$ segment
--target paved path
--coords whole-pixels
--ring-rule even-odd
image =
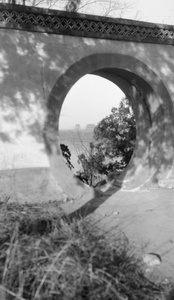
[[[73,203],[67,203],[62,206],[65,211],[72,217],[78,214],[84,217],[89,217],[100,229],[117,234],[120,232],[124,232],[130,242],[135,248],[143,256],[149,253],[155,253],[162,259],[160,264],[149,268],[149,273],[156,277],[163,278],[172,277],[174,280],[174,189],[161,189],[141,190],[132,192],[124,190],[119,190],[115,188],[111,188],[100,197],[95,197],[90,200],[87,197]]]

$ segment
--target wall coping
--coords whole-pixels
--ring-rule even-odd
[[[51,34],[56,34],[94,38],[126,41],[147,43],[164,44],[174,45],[174,26],[170,25],[152,23],[125,19],[111,18],[70,12],[47,9],[19,5],[1,4],[0,5],[0,28],[15,29],[28,31],[45,32]]]

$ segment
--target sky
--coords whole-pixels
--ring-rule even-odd
[[[127,9],[121,11],[119,12],[118,10],[118,15],[120,12],[120,17],[124,18],[133,19],[144,21],[162,23],[170,24],[174,24],[174,17],[173,19],[174,11],[174,0],[124,0],[119,1],[128,4]],[[117,18],[116,12],[113,12],[112,16]]]
[[[59,129],[67,129],[74,128],[76,124],[80,124],[83,129],[87,124],[92,123],[96,125],[100,120],[110,113],[112,106],[118,106],[121,99],[124,95],[118,87],[109,81],[100,77],[92,75],[86,75],[77,82],[70,91],[65,99],[62,109],[59,124]],[[131,4],[129,8],[123,11],[117,12],[117,15],[113,14],[112,17],[119,17],[157,23],[174,24],[174,0],[127,0],[126,3]],[[84,13],[88,12],[89,13],[102,14],[103,12],[96,6],[88,7],[88,11],[83,10]]]
[[[127,6],[127,9],[121,10],[117,9],[117,11],[113,11],[109,16],[114,17],[119,17],[144,21],[155,22],[159,23],[174,24],[174,17],[173,19],[174,11],[174,0],[111,0],[114,5],[114,2],[123,4],[124,2]],[[93,4],[85,6],[78,12],[100,15],[104,15],[106,11],[108,3],[111,1],[109,0],[81,0],[82,6],[86,2]],[[51,7],[64,10],[67,0],[58,0],[56,6]]]
[[[134,5],[134,11],[137,11],[137,19],[139,20],[151,22],[161,23],[170,24],[170,25],[174,24],[174,17],[173,19],[174,13],[174,0],[135,0]]]
[[[89,75],[89,74],[82,77],[71,89],[67,95],[65,99],[62,107],[61,112],[59,123],[59,129],[74,129],[76,124],[80,124],[81,128],[85,128],[88,123],[97,125],[98,122],[111,113],[111,107],[118,107],[120,100],[124,97],[124,93],[114,84],[110,81],[101,77],[94,75]]]

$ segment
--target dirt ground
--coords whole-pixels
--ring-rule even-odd
[[[156,280],[174,280],[174,189],[163,189],[161,188],[141,190],[132,192],[115,188],[111,188],[100,197],[95,197],[89,201],[85,197],[82,199],[73,203],[66,203],[61,206],[72,217],[77,214],[81,216],[90,218],[97,226],[108,234],[114,235],[119,229],[120,234],[124,234],[136,251],[142,258],[145,264],[147,275]],[[149,256],[151,260],[149,262]]]

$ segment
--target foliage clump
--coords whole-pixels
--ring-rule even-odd
[[[78,173],[79,178],[88,184],[95,186],[95,182],[94,178],[96,174],[105,174],[106,176],[112,172],[116,171],[120,172],[126,167],[130,160],[132,156],[134,150],[136,138],[136,123],[132,108],[131,107],[127,98],[123,98],[118,108],[113,107],[110,115],[101,120],[95,128],[94,131],[93,142],[91,142],[89,146],[89,150],[79,155],[79,161],[83,167],[83,171]]]

